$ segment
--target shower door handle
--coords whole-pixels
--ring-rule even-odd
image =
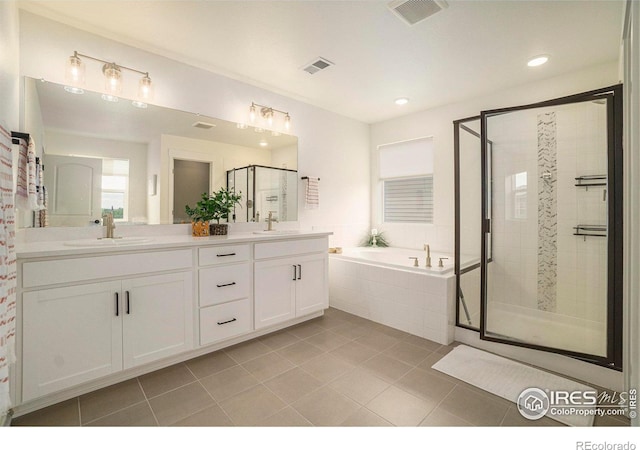
[[[484,233],[491,233],[491,219],[484,219]]]

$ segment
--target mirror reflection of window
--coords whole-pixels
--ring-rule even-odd
[[[101,202],[102,210],[102,214],[111,213],[116,221],[128,221],[129,179],[129,160],[103,159],[102,187]]]
[[[505,211],[507,220],[527,220],[527,171],[511,175],[506,177],[505,182]]]

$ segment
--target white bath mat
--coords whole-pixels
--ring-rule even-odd
[[[527,388],[538,388],[546,393],[553,391],[557,392],[562,391],[572,392],[577,391],[594,391],[591,387],[493,354],[463,345],[459,345],[431,367],[433,368],[484,390],[516,403],[521,393]],[[594,414],[582,415],[578,414],[568,415],[561,415],[553,414],[549,411],[546,416],[570,426],[593,426]]]

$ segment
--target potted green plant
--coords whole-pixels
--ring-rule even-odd
[[[209,221],[213,219],[213,203],[210,199],[209,195],[206,192],[202,194],[201,198],[192,209],[189,205],[185,205],[185,213],[191,218],[192,228],[192,236],[207,236],[210,234],[209,225]]]
[[[212,193],[209,199],[211,206],[212,215],[210,220],[216,220],[215,224],[210,224],[210,235],[226,235],[228,232],[228,224],[226,223],[220,224],[220,219],[224,219],[228,220],[230,214],[234,209],[235,205],[240,203],[242,196],[242,192],[236,193],[225,188],[222,188],[217,191]]]
[[[185,211],[192,221],[193,236],[224,235],[228,234],[228,224],[220,224],[220,219],[228,219],[230,213],[232,212],[235,205],[240,203],[241,196],[241,192],[237,194],[225,188],[221,189],[211,194],[203,193],[200,199],[192,209],[189,205],[185,205]],[[215,219],[215,224],[211,223]]]

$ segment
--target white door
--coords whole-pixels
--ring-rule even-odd
[[[75,286],[23,293],[23,400],[26,401],[122,370],[122,310],[120,305],[116,305],[120,290],[120,281]]]
[[[328,257],[324,254],[320,255],[313,255],[297,258],[297,264],[299,264],[297,281],[296,282],[296,316],[301,316],[328,308],[328,284],[327,280],[328,264]]]
[[[49,222],[51,226],[87,226],[92,221],[101,219],[102,160],[98,158],[89,158],[53,155],[44,155],[45,175],[45,185],[49,198]]]
[[[295,260],[290,258],[256,262],[254,274],[255,328],[257,329],[279,323],[295,317],[295,283],[297,268]]]
[[[122,281],[123,339],[124,369],[144,364],[165,357],[193,349],[193,317],[192,274],[188,272],[137,278]]]

